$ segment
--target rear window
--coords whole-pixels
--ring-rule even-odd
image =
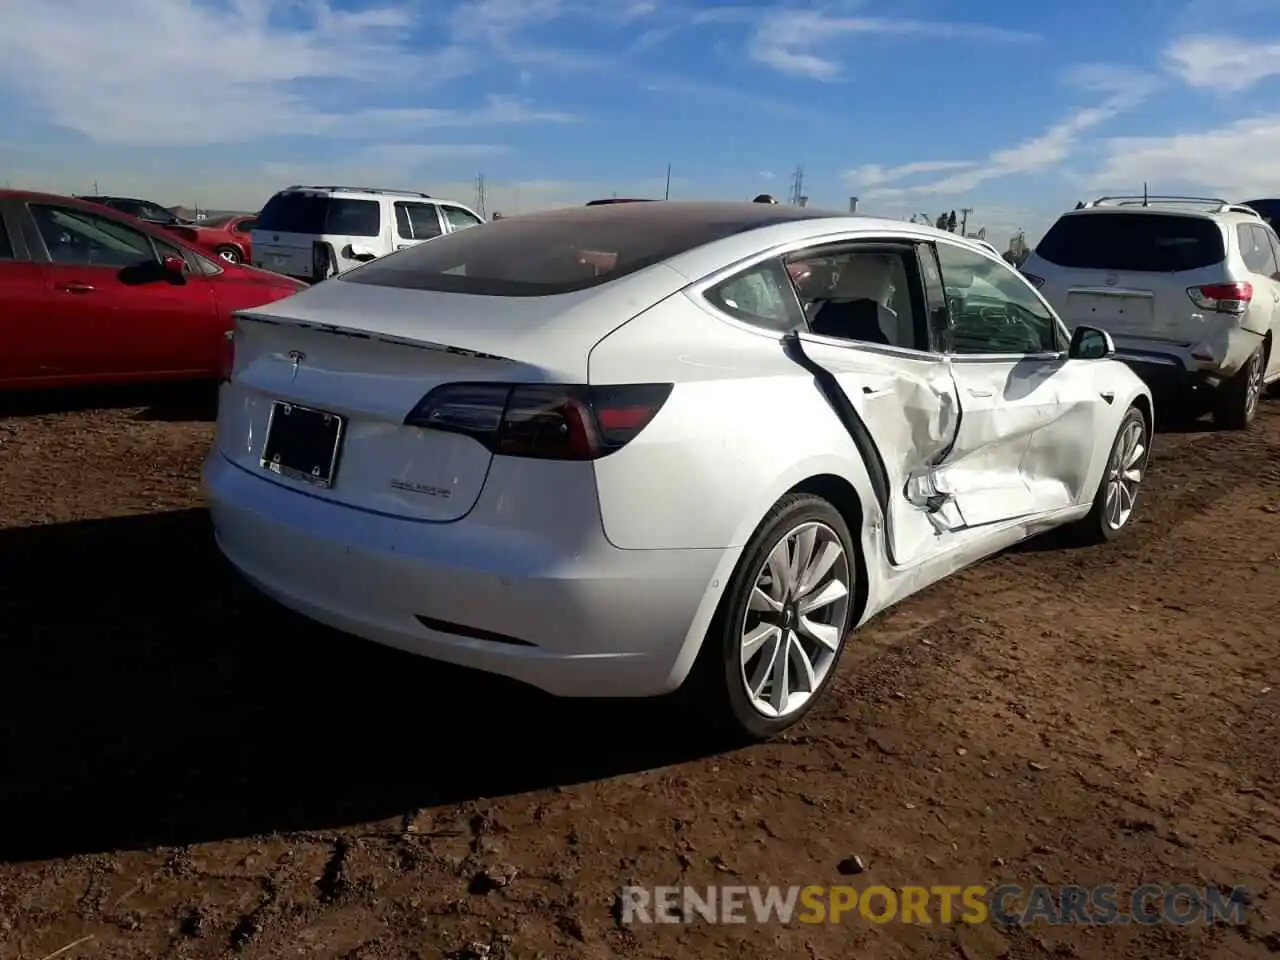
[[[1058,220],[1036,247],[1037,256],[1061,267],[1136,272],[1173,272],[1197,269],[1218,264],[1225,259],[1223,236],[1217,223],[1206,218],[1154,213],[1067,214]]]
[[[394,253],[338,277],[341,281],[389,287],[495,296],[536,296],[568,293],[606,283],[710,242],[784,220],[812,218],[823,214],[778,207],[741,210],[737,204],[691,204],[683,210],[672,204],[634,203],[573,208],[494,221]]]
[[[280,193],[270,199],[259,215],[255,229],[280,233],[295,233],[313,235],[335,234],[344,236],[375,237],[381,233],[380,204],[375,200],[334,198],[323,195],[300,193]]]

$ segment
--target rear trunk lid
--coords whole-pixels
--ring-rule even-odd
[[[1103,329],[1115,336],[1188,345],[1201,341],[1206,334],[1203,313],[1188,296],[1188,288],[1227,281],[1226,244],[1220,225],[1208,217],[1150,210],[1139,212],[1100,209],[1063,215],[1046,235],[1022,270],[1046,280],[1040,290],[1069,327],[1088,325]]]
[[[274,272],[302,278],[311,277],[313,266],[312,244],[315,238],[310,235],[291,233],[280,233],[256,229],[251,232],[252,260],[254,266]]]
[[[245,469],[300,492],[363,509],[425,522],[451,522],[466,516],[480,496],[493,455],[471,437],[404,425],[406,416],[432,388],[450,382],[586,383],[588,354],[598,341],[649,303],[686,285],[686,279],[662,266],[610,286],[565,295],[521,298],[477,296],[359,285],[335,279],[284,300],[237,314],[234,371],[220,399],[217,444],[223,455]],[[331,484],[323,482],[333,466]]]

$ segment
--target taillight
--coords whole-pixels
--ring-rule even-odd
[[[1201,310],[1238,315],[1245,312],[1253,296],[1253,286],[1248,282],[1236,282],[1205,285],[1187,288],[1187,292],[1190,298]]]
[[[1031,285],[1037,289],[1039,289],[1044,285],[1045,279],[1039,276],[1029,273],[1024,272],[1022,275]]]
[[[234,369],[235,353],[234,337],[235,333],[234,329],[230,329],[225,332],[220,365],[220,381],[225,382],[230,380]]]
[[[647,426],[669,397],[673,384],[637,384],[606,386],[476,383],[451,383],[437,387],[424,396],[404,420],[406,425],[468,435],[497,455],[564,460],[595,460],[621,449]]]

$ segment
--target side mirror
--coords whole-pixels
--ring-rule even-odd
[[[188,266],[183,258],[171,255],[164,255],[161,259],[161,266],[163,274],[171,283],[185,283]]]
[[[1089,360],[1109,359],[1115,356],[1116,349],[1113,339],[1107,331],[1084,325],[1074,328],[1068,351],[1068,359]]]
[[[344,255],[349,259],[361,262],[366,262],[376,259],[376,253],[372,250],[362,245],[353,244],[349,244],[344,251]]]

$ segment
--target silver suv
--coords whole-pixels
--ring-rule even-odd
[[[1280,351],[1274,348],[1280,329],[1280,241],[1271,226],[1252,208],[1218,199],[1186,197],[1104,197],[1061,215],[1020,269],[1070,327],[1086,325],[1107,330],[1117,344],[1117,357],[1130,365],[1155,391],[1176,396],[1198,414],[1210,408],[1218,425],[1243,430],[1254,420],[1265,385],[1280,379]]]

